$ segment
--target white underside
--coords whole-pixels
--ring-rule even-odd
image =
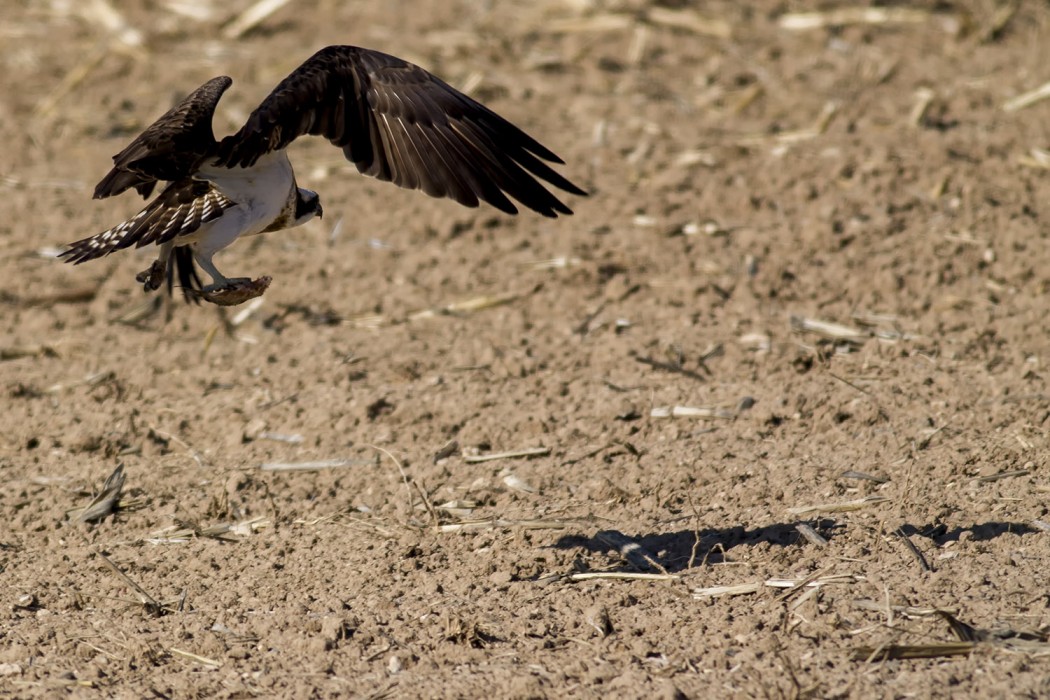
[[[294,196],[296,186],[292,166],[283,150],[263,155],[251,168],[232,168],[205,166],[199,169],[200,177],[209,180],[227,197],[239,205],[226,210],[218,219],[203,225],[194,233],[178,239],[178,244],[191,244],[198,262],[218,285],[227,279],[217,271],[211,261],[213,255],[242,236],[257,234],[266,229],[282,212]]]

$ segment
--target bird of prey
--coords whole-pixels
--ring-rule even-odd
[[[317,52],[279,83],[237,132],[217,142],[211,125],[217,103],[233,81],[227,76],[212,78],[152,124],[113,159],[114,166],[95,188],[94,198],[112,197],[133,188],[147,200],[158,182],[166,183],[160,193],[132,218],[108,230],[73,243],[60,255],[76,265],[133,246],[157,245],[159,258],[136,278],[148,292],[157,289],[166,281],[170,295],[176,273],[188,301],[202,298],[221,305],[239,304],[264,292],[271,278],[226,278],[215,266],[212,257],[240,237],[298,226],[323,214],[318,193],[299,187],[285,149],[300,135],[321,135],[337,146],[361,173],[475,208],[483,201],[510,215],[518,212],[513,200],[547,217],[573,213],[541,181],[575,195],[587,194],[544,162],[563,164],[560,158],[516,126],[418,66],[385,53],[353,46],[330,46]],[[203,286],[193,261],[213,280]]]

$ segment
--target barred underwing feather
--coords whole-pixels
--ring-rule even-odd
[[[218,218],[224,211],[238,205],[207,181],[190,179],[171,184],[145,208],[129,220],[108,230],[73,243],[61,255],[69,262],[77,264],[108,255],[112,252],[132,246],[141,247],[152,243],[159,244],[196,232],[202,225]]]

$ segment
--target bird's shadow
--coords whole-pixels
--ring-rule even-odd
[[[583,549],[593,553],[610,553],[623,559],[623,570],[654,569],[660,568],[669,573],[677,573],[702,563],[721,563],[727,561],[726,552],[736,546],[766,543],[778,546],[794,546],[803,536],[794,524],[777,523],[751,529],[740,526],[643,534],[630,536],[614,530],[601,531],[592,536],[574,535],[563,536],[551,546],[561,549]],[[830,541],[844,526],[830,519],[808,522],[820,535]],[[646,561],[651,559],[658,567]]]
[[[1042,532],[1037,528],[1022,522],[992,521],[983,523],[976,523],[970,526],[950,528],[943,524],[930,524],[923,526],[917,526],[906,523],[900,527],[900,532],[909,536],[917,536],[927,538],[939,546],[952,541],[961,541],[963,533],[969,533],[969,539],[976,541],[989,541],[1007,534],[1014,534],[1020,536]]]
[[[721,563],[729,560],[727,551],[742,545],[752,546],[763,543],[783,547],[795,546],[806,541],[798,528],[799,522],[805,522],[828,542],[845,533],[846,525],[830,518],[791,523],[777,523],[750,529],[740,526],[639,534],[631,537],[617,530],[602,531],[590,536],[572,534],[561,537],[551,546],[560,549],[582,549],[595,554],[608,554],[622,561],[620,571],[664,571],[675,574],[705,563]],[[969,532],[971,540],[986,541],[1008,534],[1025,535],[1041,532],[1027,523],[993,521],[964,527],[949,528],[941,523],[919,527],[906,523],[897,530],[901,534],[926,538],[939,546],[950,541],[958,541],[963,533]]]

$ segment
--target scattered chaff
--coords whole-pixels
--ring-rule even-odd
[[[548,259],[529,261],[522,263],[523,266],[538,270],[561,269],[579,266],[582,262],[581,258],[565,256],[562,256]]]
[[[504,485],[511,489],[525,493],[533,494],[538,493],[538,489],[513,473],[505,470],[501,475]]]
[[[293,463],[279,462],[270,462],[261,464],[259,468],[263,471],[277,472],[286,471],[317,471],[336,468],[377,466],[379,462],[378,455],[371,458],[350,458],[309,461]]]
[[[652,5],[645,12],[645,19],[654,25],[689,31],[698,35],[726,39],[731,36],[732,28],[730,24],[724,20],[704,17],[693,11],[684,9],[673,9]]]
[[[701,599],[723,597],[729,597],[759,593],[764,587],[764,582],[752,582],[750,583],[700,588],[694,589],[693,596],[696,599]]]
[[[663,406],[653,407],[650,412],[650,417],[655,418],[689,418],[712,419],[732,419],[737,416],[736,411],[724,408],[716,407]]]
[[[183,448],[190,457],[196,462],[198,466],[203,468],[206,464],[201,453],[186,442],[175,435],[149,424],[149,429],[152,435],[162,440],[173,442]]]
[[[908,124],[913,127],[917,127],[921,125],[934,98],[935,94],[933,90],[927,87],[920,87],[915,93],[915,102],[908,116]]]
[[[903,528],[898,528],[894,534],[903,542],[905,546],[917,561],[924,572],[932,572],[933,568],[922,553],[912,541]]]
[[[123,464],[119,464],[106,480],[101,491],[87,504],[77,518],[77,522],[92,522],[100,520],[110,513],[114,512],[120,499],[126,478]]]
[[[1014,112],[1031,106],[1050,97],[1050,81],[1032,90],[1021,94],[1007,101],[1002,105],[1002,109],[1007,112]]]
[[[799,579],[775,578],[765,580],[764,585],[771,588],[790,589],[805,587],[817,587],[834,584],[853,584],[867,580],[862,576],[851,574],[833,574],[831,575],[820,575]]]
[[[49,308],[58,304],[69,303],[85,303],[94,300],[99,290],[99,285],[92,284],[43,294],[24,296],[17,299],[22,306]]]
[[[5,361],[19,359],[27,357],[59,357],[58,353],[51,346],[39,344],[34,345],[12,346],[0,347],[0,361]]]
[[[1046,632],[1027,632],[1008,629],[980,629],[960,620],[947,610],[935,609],[932,613],[945,620],[951,631],[957,638],[958,642],[941,642],[911,645],[890,644],[856,648],[851,655],[854,660],[873,662],[896,659],[933,658],[951,656],[968,655],[978,648],[997,649],[1041,656],[1050,655],[1050,646]]]
[[[981,41],[985,43],[997,40],[1001,37],[1006,27],[1012,20],[1016,14],[1020,6],[1020,0],[1008,0],[997,7],[989,22],[981,28],[980,37]]]
[[[915,24],[926,22],[933,14],[927,10],[903,7],[844,7],[822,12],[786,13],[780,17],[778,23],[781,28],[792,31],[801,31],[831,27],[864,24],[870,25]]]
[[[257,297],[249,302],[246,306],[235,314],[229,321],[229,326],[235,328],[241,325],[245,322],[257,311],[262,307],[265,302],[264,297]]]
[[[263,515],[235,523],[224,523],[203,528],[193,524],[182,523],[157,530],[149,535],[144,541],[153,544],[184,544],[195,538],[208,538],[226,542],[237,542],[259,530],[272,525],[272,521]]]
[[[463,532],[474,532],[497,529],[511,529],[518,528],[526,530],[552,529],[557,530],[565,529],[572,521],[552,519],[518,519],[490,518],[438,525],[437,531],[442,533]]]
[[[792,330],[799,333],[812,333],[829,340],[857,344],[861,344],[870,337],[870,333],[865,332],[858,329],[840,324],[801,317],[792,315],[790,321]]]
[[[465,519],[471,516],[479,504],[475,501],[468,501],[454,500],[433,506],[436,510],[456,518]]]
[[[47,393],[58,393],[68,389],[75,388],[81,386],[92,386],[112,380],[116,377],[115,372],[111,371],[100,371],[86,376],[81,380],[76,380],[63,383],[57,383],[51,386],[46,389]]]
[[[451,439],[436,452],[433,456],[433,461],[435,464],[454,455],[459,453],[460,446],[457,440]]]
[[[1031,148],[1028,155],[1023,155],[1018,158],[1019,164],[1026,167],[1045,170],[1050,168],[1050,151],[1040,148]]]
[[[577,17],[554,20],[544,24],[544,30],[558,34],[619,31],[631,27],[636,21],[632,15],[626,14],[605,13],[593,15],[588,17]]]
[[[127,576],[122,570],[103,553],[99,552],[97,554],[106,565],[135,593],[146,612],[152,616],[160,616],[165,612],[165,608],[141,587]]]
[[[442,315],[460,315],[473,313],[482,310],[504,305],[518,299],[521,295],[515,292],[494,295],[484,295],[457,302],[453,302],[444,306],[434,307],[415,312],[408,315],[408,321],[432,318]]]
[[[954,611],[947,611],[937,608],[921,608],[912,606],[896,605],[889,605],[885,602],[876,601],[868,599],[859,599],[852,601],[853,607],[867,611],[885,613],[889,609],[894,613],[910,619],[925,618],[939,615],[943,612],[948,612],[954,614]]]
[[[719,586],[694,589],[693,594],[694,599],[703,599],[715,597],[725,597],[758,593],[765,587],[793,591],[797,589],[816,589],[826,585],[845,584],[853,584],[866,580],[861,576],[850,574],[842,574],[822,575],[818,573],[810,577],[799,579],[775,578],[766,580],[762,582],[754,582],[725,586]]]
[[[851,658],[857,661],[878,662],[890,660],[923,659],[967,655],[971,654],[977,646],[974,642],[949,642],[947,643],[932,643],[916,645],[900,645],[892,644],[874,647],[860,647],[853,650]]]
[[[225,39],[235,39],[239,38],[263,22],[274,13],[287,4],[290,0],[259,0],[231,20],[222,31]]]
[[[222,662],[215,660],[173,647],[168,649],[170,654],[215,669],[221,668]]]
[[[806,523],[798,523],[795,527],[798,532],[810,543],[819,547],[825,547],[828,543],[827,539],[822,536],[810,525]]]
[[[551,448],[547,447],[539,447],[479,455],[468,455],[464,457],[464,461],[469,464],[481,463],[495,460],[515,458],[529,458],[547,456],[551,454]]]
[[[870,474],[854,470],[847,470],[842,473],[841,477],[849,479],[865,480],[880,484],[888,483],[890,479],[884,476]]]
[[[856,511],[874,505],[889,502],[889,498],[876,495],[872,495],[858,499],[842,502],[793,507],[788,509],[788,513],[799,516],[822,512],[827,513],[834,513]]]
[[[1030,469],[1021,468],[1023,469],[1008,470],[985,476],[980,477],[974,480],[977,483],[991,483],[1002,480],[1016,477],[1025,476],[1031,473]]]
[[[261,440],[268,440],[278,442],[293,444],[300,444],[304,442],[305,438],[299,434],[288,434],[264,431],[257,434],[256,439]]]
[[[766,145],[772,143],[782,147],[814,139],[824,134],[827,130],[840,107],[839,103],[830,100],[824,105],[813,126],[792,130],[780,132],[772,135],[764,133],[744,136],[736,140],[737,145],[744,147]]]
[[[706,382],[708,378],[695,371],[684,367],[678,361],[672,362],[663,361],[644,356],[634,355],[634,359],[638,362],[660,370],[680,374],[701,382]]]
[[[609,572],[588,572],[571,574],[565,577],[569,580],[574,581],[581,581],[601,579],[624,580],[655,581],[676,581],[682,578],[680,575],[665,573],[660,574],[650,573],[638,573],[611,571]]]

